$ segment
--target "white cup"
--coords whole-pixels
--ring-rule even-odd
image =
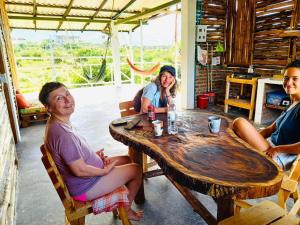
[[[216,116],[209,116],[208,119],[208,124],[209,128],[212,133],[218,133],[220,131],[221,119],[220,117]]]
[[[156,120],[152,122],[154,128],[154,132],[155,136],[161,136],[163,132],[163,121],[159,120]]]

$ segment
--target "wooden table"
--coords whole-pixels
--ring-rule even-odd
[[[129,120],[138,116],[142,121],[140,123],[142,126],[129,131],[122,126],[114,126],[110,124],[109,129],[113,138],[129,146],[131,150],[131,156],[134,161],[140,164],[142,163],[142,152],[148,155],[155,160],[162,169],[166,176],[184,196],[192,206],[197,213],[209,224],[214,224],[223,219],[233,215],[234,197],[241,199],[258,198],[272,195],[278,192],[281,184],[283,173],[275,163],[263,154],[254,150],[235,135],[230,128],[230,120],[222,116],[221,128],[219,134],[213,134],[209,132],[207,118],[210,114],[192,111],[186,111],[178,118],[179,130],[178,134],[174,135],[167,135],[167,129],[166,114],[157,114],[157,119],[164,120],[164,127],[163,136],[159,137],[154,137],[152,125],[147,119],[146,115],[139,115],[125,118]],[[198,199],[194,197],[190,190],[193,190],[210,196],[217,202],[217,220]],[[135,201],[141,203],[145,200],[144,195],[144,189],[142,185]],[[192,120],[192,123],[187,121]]]

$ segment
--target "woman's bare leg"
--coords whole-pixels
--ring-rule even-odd
[[[263,151],[266,151],[270,146],[266,139],[261,135],[249,121],[241,117],[234,120],[232,125],[233,129],[238,136],[245,141],[250,145],[256,149]]]
[[[111,161],[109,162],[112,162],[116,160],[118,161],[116,165],[117,166],[119,166],[132,163],[132,161],[130,157],[125,155],[123,156],[117,156],[109,157],[107,158]]]
[[[142,171],[139,165],[134,163],[124,165],[120,166],[117,166],[108,174],[104,176],[87,192],[87,196],[88,200],[91,200],[104,195],[108,193],[125,184],[129,190],[128,200],[131,205],[140,187],[142,180]],[[143,212],[134,212],[130,207],[128,210],[128,218],[135,220],[139,220],[143,216]]]

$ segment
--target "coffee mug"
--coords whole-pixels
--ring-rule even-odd
[[[152,122],[154,128],[154,132],[155,136],[161,136],[163,131],[163,121],[159,120],[156,120]]]
[[[220,131],[221,119],[220,117],[216,116],[209,116],[208,119],[208,124],[209,128],[212,133],[218,133]]]

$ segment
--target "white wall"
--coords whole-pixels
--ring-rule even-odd
[[[186,109],[194,109],[194,98],[195,92],[194,94],[195,78],[195,38],[196,16],[196,0],[181,0],[181,24],[182,30],[181,34],[182,44],[182,56],[181,60],[182,68],[181,66],[182,72],[181,70],[182,82],[181,86],[182,94],[182,107]]]

